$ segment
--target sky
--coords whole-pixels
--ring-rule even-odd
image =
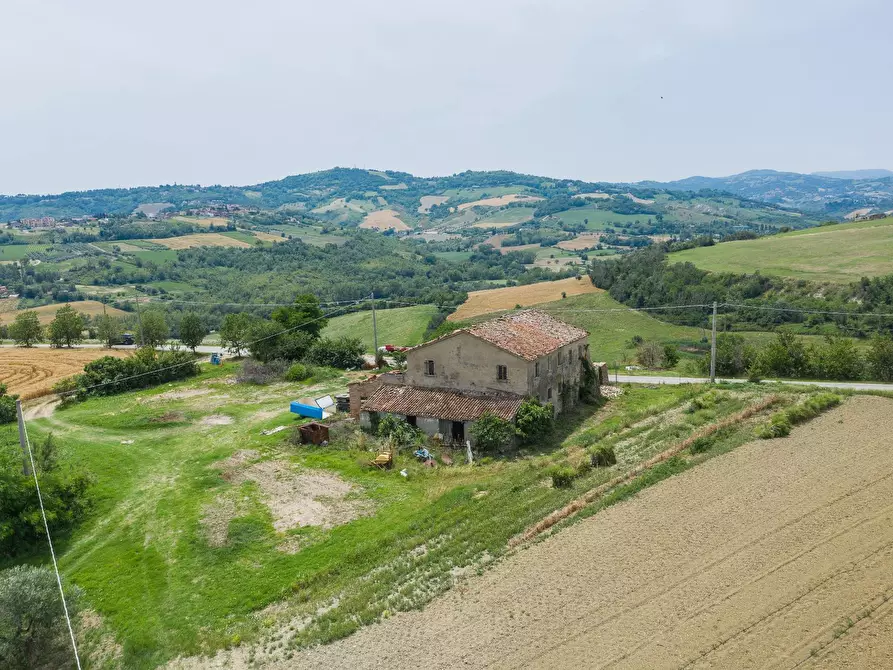
[[[891,0],[411,0],[143,0],[1,0],[0,25],[0,193],[53,193],[68,190],[175,183],[244,185],[337,166],[400,170],[424,176],[490,168],[596,181],[670,180],[693,175],[720,176],[758,168],[803,171],[893,167],[892,87],[893,51],[888,46],[893,7]]]

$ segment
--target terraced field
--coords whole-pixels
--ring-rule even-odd
[[[515,555],[422,610],[398,615],[331,645],[305,651],[278,667],[301,668],[485,668],[615,667],[620,668],[877,668],[893,666],[893,524],[893,400],[859,396],[782,439],[753,442],[652,487],[630,501],[611,507]]]

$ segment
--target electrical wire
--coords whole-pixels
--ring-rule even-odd
[[[759,310],[766,311],[787,312],[809,314],[837,315],[846,316],[892,317],[893,317],[893,312],[887,313],[875,313],[859,312],[837,311],[811,310],[792,308],[782,308],[731,303],[722,303],[721,306]]]
[[[77,646],[62,584],[61,578],[53,545],[50,534],[45,510],[32,451],[26,425],[24,419],[22,419],[22,425],[31,468],[36,488],[40,508],[51,555],[56,578],[63,606],[64,613],[71,641],[78,670],[81,669]],[[21,412],[21,407],[19,406],[19,412]]]

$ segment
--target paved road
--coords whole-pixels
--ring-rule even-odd
[[[856,390],[866,390],[893,391],[893,384],[856,382],[811,381],[762,380],[764,384],[784,383],[794,385],[812,386]],[[659,376],[635,375],[615,375],[611,374],[609,379],[622,383],[663,384],[700,384],[709,382],[708,378],[694,377]],[[718,379],[718,381],[733,383],[746,383],[747,379]]]

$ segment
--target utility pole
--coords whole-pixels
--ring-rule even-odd
[[[28,449],[26,441],[24,420],[20,400],[16,399],[15,403],[18,423],[19,440],[23,454],[23,475],[27,477],[31,475],[29,463],[29,458]]]
[[[137,296],[136,303],[138,318],[140,334],[140,345],[143,346],[145,342],[143,330],[143,326],[141,318],[140,302],[140,298],[141,297]]]
[[[374,355],[377,361],[378,357],[378,348],[377,331],[377,327],[375,307],[375,303],[374,290],[371,295],[372,307],[373,338],[374,346]]]
[[[711,350],[710,367],[710,383],[715,383],[716,357],[717,320],[717,302],[713,301],[712,324]]]

